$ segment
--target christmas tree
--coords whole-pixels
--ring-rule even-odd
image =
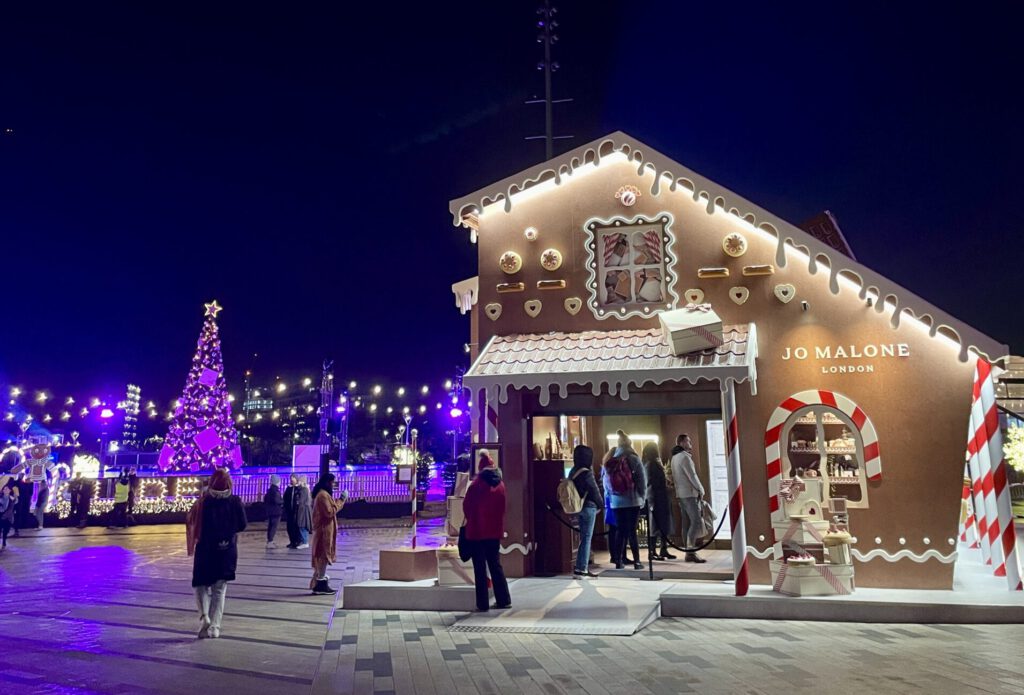
[[[243,465],[237,432],[232,421],[231,408],[225,380],[216,315],[222,308],[214,301],[205,305],[206,317],[182,395],[177,402],[165,442],[161,450],[158,463],[161,470],[189,471],[193,472],[225,467],[236,468]]]

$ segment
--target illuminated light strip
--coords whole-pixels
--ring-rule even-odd
[[[917,554],[908,549],[903,549],[893,554],[883,549],[877,548],[866,553],[862,553],[855,549],[851,551],[852,556],[859,561],[866,562],[879,557],[889,562],[896,562],[905,559],[909,559],[917,563],[923,563],[931,559],[936,559],[943,563],[948,564],[955,562],[957,558],[957,552],[953,552],[948,555],[941,554],[938,550],[930,549],[921,554]]]
[[[559,171],[558,175],[523,189],[531,181],[525,181],[518,184],[513,184],[496,199],[484,204],[481,217],[496,206],[500,205],[504,211],[508,212],[513,201],[523,203],[537,196],[544,194],[559,185],[564,185],[583,177],[597,170],[600,164],[623,162],[628,162],[628,156],[619,149],[607,155],[602,156],[599,160],[586,163],[574,168],[570,166],[564,171]]]

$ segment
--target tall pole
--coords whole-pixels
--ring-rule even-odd
[[[320,432],[319,436],[320,456],[319,468],[321,477],[329,473],[329,454],[330,442],[328,430],[330,416],[333,400],[333,375],[332,371],[333,360],[324,360],[323,365],[321,385],[321,400],[319,416]]]
[[[728,380],[723,397],[723,417],[725,424],[727,463],[727,477],[730,494],[729,511],[732,536],[732,554],[735,589],[735,596],[744,596],[748,593],[749,581],[742,486],[742,479],[738,441],[738,423],[736,409],[734,381]]]

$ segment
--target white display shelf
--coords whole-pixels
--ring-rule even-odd
[[[825,454],[856,454],[856,448],[825,448]],[[812,448],[792,448],[788,449],[789,453],[808,454],[813,454],[818,455],[822,452],[816,447]]]
[[[820,423],[824,425],[846,425],[843,421],[837,418],[831,417],[827,417]],[[793,422],[798,425],[814,425],[819,424],[814,419],[806,418],[800,418]]]

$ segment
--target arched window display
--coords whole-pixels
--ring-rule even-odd
[[[782,443],[783,470],[788,478],[798,476],[804,480],[820,478],[825,498],[846,498],[850,508],[868,508],[867,472],[865,466],[864,444],[861,432],[850,417],[839,409],[823,404],[814,404],[795,409],[787,419],[782,430]]]

